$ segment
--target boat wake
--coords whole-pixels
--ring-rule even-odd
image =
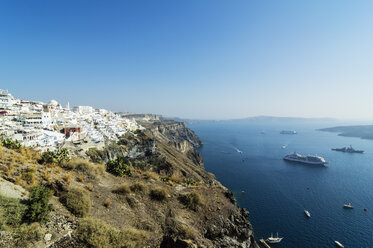
[[[238,153],[242,154],[244,152],[238,149],[239,148],[234,147],[234,148]]]

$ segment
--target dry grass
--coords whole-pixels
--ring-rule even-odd
[[[27,226],[28,225],[23,225],[14,233],[14,237],[16,242],[16,247],[22,247],[26,248],[31,247],[35,247],[36,242],[40,241],[42,238],[44,233],[39,223],[32,223],[31,225]]]
[[[159,175],[157,173],[149,171],[147,171],[142,174],[144,179],[150,180],[149,179],[157,180],[159,179]]]
[[[65,168],[65,169],[79,171],[87,175],[88,177],[93,178],[104,173],[105,171],[105,165],[101,164],[96,164],[84,159],[78,158],[74,158],[69,161],[70,162],[65,163],[61,166]]]
[[[189,193],[181,195],[178,197],[179,201],[183,204],[188,208],[192,210],[196,211],[200,208],[199,207],[203,205],[202,195],[199,193],[194,191]]]
[[[147,188],[147,187],[144,183],[140,182],[136,182],[130,186],[131,191],[134,192],[138,193],[143,192],[145,192]]]
[[[67,172],[65,175],[64,180],[68,185],[69,187],[71,184],[71,172]]]
[[[77,181],[82,183],[86,180],[85,179],[83,175],[80,175],[77,177]]]
[[[72,188],[62,199],[62,201],[69,210],[71,212],[76,215],[80,217],[84,217],[88,215],[91,209],[91,200],[88,192],[82,188]]]
[[[46,169],[45,171],[44,169],[43,178],[47,183],[49,186],[52,182],[52,176],[51,171]]]
[[[94,187],[92,183],[88,183],[87,185],[87,189],[92,192],[94,189]]]
[[[166,198],[168,193],[167,192],[165,188],[161,187],[157,187],[157,188],[151,190],[150,193],[150,198],[153,200],[160,201],[164,201]]]
[[[97,219],[87,218],[80,221],[79,225],[76,231],[76,235],[82,243],[87,244],[88,247],[119,247],[138,248],[142,247],[146,241],[148,237],[146,232],[133,228],[125,228],[120,231],[109,225],[105,222]]]
[[[107,208],[109,208],[111,204],[111,201],[108,197],[104,202],[104,206]]]
[[[131,192],[131,190],[128,184],[126,183],[122,183],[122,184],[116,187],[112,192],[118,194],[125,195]]]

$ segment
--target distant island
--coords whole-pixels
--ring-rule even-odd
[[[339,136],[352,137],[358,137],[364,139],[372,139],[373,141],[373,125],[357,125],[355,126],[340,126],[327,128],[319,129],[317,130],[320,131],[333,132],[338,133]]]

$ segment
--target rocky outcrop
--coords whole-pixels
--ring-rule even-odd
[[[182,152],[186,152],[194,148],[201,147],[202,143],[196,134],[185,125],[185,123],[168,120],[163,121],[147,122],[140,122],[141,125],[145,126],[148,130],[152,132],[155,137],[166,142],[176,148]]]

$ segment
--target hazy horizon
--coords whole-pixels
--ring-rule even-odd
[[[369,1],[251,1],[96,1],[19,1],[0,2],[0,30],[2,34],[0,41],[0,88],[7,89],[16,97],[47,102],[54,98],[64,106],[69,101],[71,105],[88,105],[98,108],[137,113],[150,113],[194,119],[234,119],[255,116],[282,116],[314,118],[331,118],[353,120],[366,120],[373,119],[370,108],[373,103],[373,73],[371,69],[373,60],[373,35],[371,31],[373,2]]]

